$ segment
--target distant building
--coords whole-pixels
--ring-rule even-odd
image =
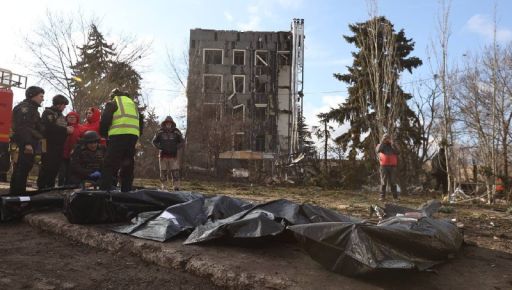
[[[247,168],[249,160],[272,160],[295,154],[299,149],[297,134],[297,120],[301,114],[303,53],[303,20],[296,19],[292,25],[292,31],[266,32],[249,32],[194,29],[190,31],[189,72],[187,87],[188,109],[186,158],[190,166],[208,169],[221,166],[225,169],[240,168]]]

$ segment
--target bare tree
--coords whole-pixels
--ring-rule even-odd
[[[451,159],[452,154],[451,149],[451,145],[453,145],[452,118],[451,107],[451,91],[449,79],[448,56],[448,52],[449,40],[451,35],[449,19],[450,18],[451,0],[440,0],[439,3],[440,9],[438,17],[438,43],[433,45],[434,48],[438,46],[438,50],[434,49],[434,53],[438,63],[438,72],[435,76],[436,81],[439,80],[440,82],[441,93],[443,97],[443,105],[442,116],[443,120],[442,125],[442,135],[441,146],[445,148],[445,155],[447,162],[448,186],[448,192],[452,192],[454,188],[454,176],[452,172]]]
[[[318,139],[322,139],[323,141],[324,163],[324,170],[327,171],[328,169],[328,149],[329,139],[330,141],[332,136],[331,136],[334,129],[332,126],[328,125],[328,121],[325,117],[325,114],[319,114],[318,116],[320,119],[322,126],[313,126],[312,129],[313,133]]]
[[[50,85],[55,91],[68,97],[71,101],[71,105],[74,107],[73,95],[71,85],[72,70],[71,67],[76,64],[79,57],[79,52],[78,47],[82,44],[86,42],[88,28],[92,21],[84,19],[83,13],[79,13],[67,17],[62,14],[54,13],[48,10],[45,19],[39,24],[37,29],[30,35],[26,36],[25,43],[31,53],[35,59],[33,63],[27,67],[31,68],[33,73],[39,77],[43,81]]]
[[[34,58],[32,62],[27,67],[31,68],[33,74],[39,77],[42,81],[50,86],[56,92],[65,96],[70,100],[72,108],[75,108],[75,96],[73,91],[72,82],[82,80],[75,78],[73,80],[72,67],[76,65],[80,57],[80,47],[87,43],[89,29],[92,25],[100,21],[94,17],[87,17],[80,11],[66,16],[60,13],[52,12],[48,10],[45,17],[33,32],[25,37],[25,43]],[[150,51],[151,43],[137,41],[135,37],[131,36],[122,36],[115,47],[116,51],[115,60],[117,63],[121,63],[129,65],[134,65],[145,59],[149,55]]]

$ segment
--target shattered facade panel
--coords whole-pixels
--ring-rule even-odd
[[[290,123],[290,93],[292,42],[292,32],[247,32],[194,29],[190,31],[189,70],[187,93],[188,102],[187,135],[187,158],[191,166],[211,169],[216,166],[219,159],[236,159],[242,155],[257,159],[264,153],[268,156],[276,156],[289,153]],[[258,152],[258,154],[244,154],[234,152]]]

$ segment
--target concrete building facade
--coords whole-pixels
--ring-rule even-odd
[[[293,128],[292,64],[293,42],[292,31],[266,32],[247,32],[194,29],[190,31],[189,70],[187,88],[188,107],[187,128],[187,144],[186,155],[189,166],[211,169],[218,166],[247,168],[248,160],[273,160],[283,155],[289,154]]]

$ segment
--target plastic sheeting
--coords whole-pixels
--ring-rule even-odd
[[[138,214],[143,212],[160,211],[172,205],[183,203],[189,201],[203,197],[201,194],[190,192],[166,192],[154,190],[139,190],[125,193],[117,192],[91,191],[76,191],[66,197],[64,204],[64,213],[70,223],[85,224],[127,222]]]
[[[183,233],[191,233],[184,244],[194,244],[219,239],[253,239],[278,236],[286,231],[286,226],[291,225],[330,221],[356,221],[354,219],[331,210],[307,204],[302,205],[286,200],[277,200],[257,205],[252,204],[242,200],[225,196],[217,196],[208,198],[200,198],[171,206],[162,211],[141,213],[133,220],[131,225],[114,227],[113,230],[122,233],[129,234],[136,237],[160,241],[165,241]]]
[[[291,226],[287,229],[292,231],[297,239],[310,256],[329,270],[346,275],[358,275],[385,269],[416,269],[423,270],[443,262],[456,254],[462,245],[463,237],[459,229],[449,221],[433,219],[430,215],[438,208],[437,203],[430,203],[419,210],[415,210],[393,205],[387,205],[384,211],[388,217],[376,225],[363,222],[348,222],[320,223]],[[418,216],[417,213],[421,213],[419,219],[407,216]]]
[[[45,210],[52,208],[62,209],[64,197],[35,196],[7,196],[1,197],[0,210],[0,222],[12,221],[21,219],[25,214],[36,211]]]
[[[252,208],[223,219],[211,220],[204,224],[197,226],[185,242],[185,244],[194,244],[219,239],[251,239],[271,237],[276,236],[283,233],[288,225],[307,224],[317,222],[335,221],[340,222],[355,221],[355,219],[338,213],[328,209],[306,204],[301,205],[287,200],[281,199],[254,206]]]
[[[70,222],[83,224],[128,222],[133,218],[131,225],[115,226],[112,230],[140,238],[149,239],[163,242],[180,235],[184,236],[189,235],[184,244],[196,244],[216,240],[241,242],[268,241],[276,237],[294,236],[310,256],[329,270],[346,275],[358,275],[382,270],[397,269],[427,269],[454,256],[460,248],[463,240],[460,230],[448,221],[435,219],[431,216],[440,208],[440,202],[429,202],[417,210],[390,204],[383,208],[372,205],[372,209],[382,218],[378,224],[374,224],[341,214],[332,210],[308,204],[299,204],[283,199],[255,205],[242,200],[225,196],[207,197],[199,193],[187,192],[166,192],[154,190],[140,190],[126,193],[94,191],[80,191],[70,194],[64,201],[64,213]],[[23,212],[18,207],[29,201],[31,206],[36,206],[36,197],[3,197],[2,201],[1,214],[2,220],[14,217]],[[40,204],[57,205],[59,201],[48,199]]]
[[[223,196],[215,196],[217,197],[205,198],[201,197],[187,202],[171,206],[162,211],[142,213],[132,220],[133,225],[115,227],[113,230],[120,233],[129,234],[136,237],[164,242],[182,233],[189,233],[197,227],[205,223],[209,220],[214,220],[226,218],[244,210],[253,205],[242,200]]]

